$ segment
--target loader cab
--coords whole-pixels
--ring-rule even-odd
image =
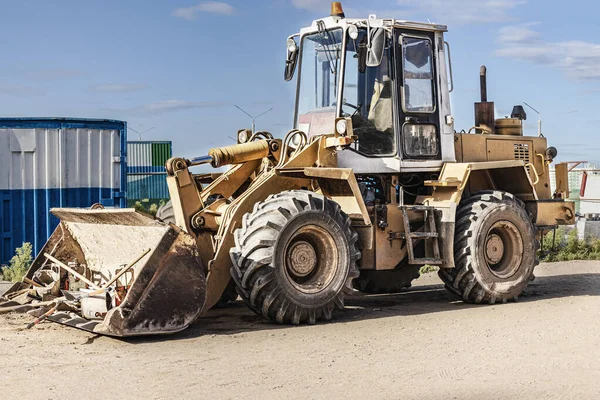
[[[444,162],[454,161],[453,122],[450,110],[448,77],[446,61],[446,48],[443,36],[446,27],[433,24],[421,24],[378,19],[360,20],[331,17],[314,22],[310,28],[303,29],[299,35],[290,38],[297,47],[297,84],[295,118],[295,127],[313,136],[332,132],[335,118],[344,116],[352,118],[353,131],[357,139],[347,150],[338,153],[338,166],[351,167],[358,173],[380,173],[404,170],[438,171]],[[371,54],[378,31],[383,34],[383,51],[378,54]]]

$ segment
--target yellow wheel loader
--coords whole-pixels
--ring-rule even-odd
[[[53,296],[71,295],[71,309],[59,310],[47,318],[53,321],[105,335],[124,336],[172,333],[184,329],[217,304],[240,296],[250,309],[267,319],[289,325],[328,320],[344,308],[344,298],[353,292],[392,293],[410,286],[422,265],[436,265],[448,291],[467,302],[491,304],[516,300],[533,277],[542,230],[574,223],[573,203],[568,202],[567,166],[556,165],[556,192],[550,192],[549,166],[558,152],[541,136],[523,136],[524,109],[516,105],[510,117],[495,119],[493,103],[487,101],[485,68],[481,70],[482,101],[475,104],[475,123],[465,131],[456,132],[450,105],[450,93],[453,88],[449,45],[444,41],[445,25],[376,18],[346,19],[339,3],[333,3],[331,16],[320,19],[288,38],[284,78],[297,86],[293,129],[281,140],[266,132],[238,131],[238,144],[212,150],[205,156],[192,159],[172,158],[166,164],[171,202],[159,211],[157,220],[129,209],[52,209],[61,223],[34,262],[23,283],[13,286],[8,295],[41,285],[52,271]],[[209,164],[216,168],[228,166],[224,173],[192,173],[192,167]],[[102,292],[101,296],[78,296],[73,287]]]

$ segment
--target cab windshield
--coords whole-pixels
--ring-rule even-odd
[[[337,100],[337,93],[340,69],[343,37],[343,30],[339,28],[328,31],[324,30],[303,37],[301,45],[302,53],[299,74],[299,86],[297,112],[297,127],[311,136],[319,134],[329,133],[333,132]]]
[[[338,101],[337,97],[340,74],[344,73],[344,79],[341,104],[342,116],[352,117],[353,130],[357,138],[353,149],[366,155],[379,156],[395,154],[396,144],[394,132],[392,86],[390,74],[390,47],[386,47],[381,64],[376,67],[366,67],[366,55],[368,42],[366,29],[359,29],[356,40],[348,37],[344,51],[346,52],[345,71],[341,71],[341,63],[343,43],[343,29],[334,29],[329,31],[322,31],[304,36],[301,46],[302,51],[300,67],[297,122],[296,127],[311,136],[333,132]]]
[[[394,132],[393,105],[393,90],[390,72],[391,68],[391,62],[389,42],[387,43],[380,65],[375,67],[366,67],[366,51],[368,44],[367,33],[366,29],[360,29],[356,39],[349,38],[346,47],[346,60],[342,107],[342,115],[352,117],[353,130],[358,139],[354,142],[354,149],[366,155],[377,156],[391,155],[395,153],[396,143]]]

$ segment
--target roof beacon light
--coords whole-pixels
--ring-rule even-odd
[[[345,14],[344,14],[341,2],[332,2],[331,7],[331,16],[334,17],[345,18]]]

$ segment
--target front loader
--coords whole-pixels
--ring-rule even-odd
[[[482,101],[476,104],[473,128],[456,133],[450,106],[450,93],[453,88],[449,45],[444,41],[445,26],[388,19],[347,19],[339,3],[333,2],[331,16],[316,21],[288,39],[284,78],[297,86],[293,129],[281,140],[266,132],[239,131],[237,145],[213,149],[205,156],[193,159],[171,158],[166,165],[171,202],[157,214],[158,221],[130,210],[94,210],[52,209],[62,221],[30,269],[24,282],[14,285],[7,296],[31,290],[30,283],[54,285],[73,298],[74,282],[83,290],[104,290],[91,311],[89,303],[84,311],[84,299],[72,301],[72,308],[52,314],[48,319],[98,333],[119,336],[171,333],[185,328],[217,304],[239,296],[254,312],[278,323],[301,324],[331,319],[334,313],[343,309],[345,297],[353,292],[394,293],[411,285],[423,265],[436,265],[448,291],[466,302],[491,304],[516,300],[533,277],[542,230],[574,223],[573,203],[568,202],[567,168],[558,164],[556,192],[550,192],[549,166],[558,152],[541,136],[523,136],[524,109],[516,105],[510,118],[494,118],[494,104],[487,101],[485,69],[481,71]],[[196,166],[228,167],[223,173],[199,174],[191,171]],[[55,291],[45,296],[61,296]]]

